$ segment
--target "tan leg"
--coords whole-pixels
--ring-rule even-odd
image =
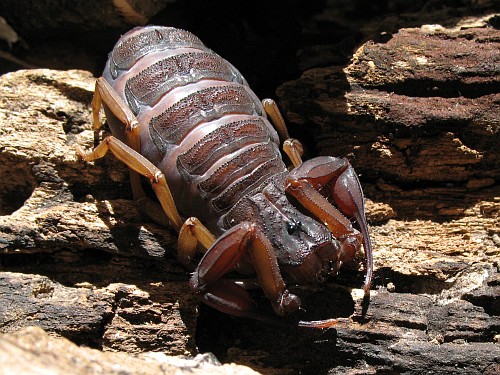
[[[299,167],[302,163],[303,146],[302,145],[297,139],[290,138],[286,140],[285,140],[283,144],[283,149],[284,151],[290,159],[294,167]]]
[[[264,99],[262,102],[264,109],[270,120],[273,125],[278,133],[281,142],[283,142],[283,150],[287,155],[291,161],[295,168],[296,167],[302,164],[302,160],[303,148],[301,143],[296,139],[290,138],[286,124],[282,115],[275,101],[271,99]]]
[[[140,147],[139,124],[135,116],[126,104],[104,78],[100,77],[96,82],[95,90],[92,102],[94,141],[96,146],[99,142],[99,133],[102,126],[99,114],[103,103],[108,107],[118,120],[124,124],[125,128],[125,144],[137,152],[140,152]],[[136,202],[141,213],[158,223],[162,225],[169,225],[169,222],[162,207],[148,197],[143,190],[141,182],[140,174],[130,169],[130,179],[133,197]]]
[[[189,264],[195,255],[199,242],[206,250],[210,248],[216,240],[212,233],[195,217],[191,217],[186,220],[179,231],[178,244],[178,258],[181,263],[185,265]]]
[[[172,225],[179,231],[182,225],[182,221],[174,203],[173,198],[167,184],[165,177],[161,171],[147,159],[131,148],[113,136],[108,136],[92,151],[86,153],[79,147],[76,149],[85,161],[92,161],[103,157],[108,151],[112,152],[114,156],[128,166],[132,170],[149,179],[161,205]]]
[[[285,140],[290,138],[286,124],[282,115],[276,103],[273,99],[268,98],[262,100],[262,104],[266,113],[269,117],[271,122],[275,128],[278,133],[281,142],[285,141]]]
[[[93,115],[93,124],[94,130],[99,129],[100,127],[99,111],[103,102],[122,123],[126,126],[127,130],[131,131],[139,127],[139,124],[135,116],[127,105],[103,77],[97,79],[92,105]]]

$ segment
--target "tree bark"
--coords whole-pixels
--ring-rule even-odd
[[[248,368],[234,364],[221,365],[211,354],[199,355],[193,359],[177,357],[169,357],[162,353],[146,353],[133,356],[122,353],[104,352],[89,348],[78,346],[66,339],[53,337],[38,327],[29,327],[10,334],[0,334],[0,361],[2,365],[2,373],[38,374],[42,371],[51,374],[69,374],[84,375],[97,373],[116,374],[158,374],[165,375],[188,374],[214,374],[218,375],[231,374],[252,375],[258,373]]]
[[[196,323],[196,303],[187,286],[188,273],[175,262],[173,244],[175,240],[168,228],[161,228],[143,220],[130,198],[126,168],[111,157],[92,165],[83,163],[76,155],[75,145],[92,148],[93,136],[89,126],[90,107],[94,78],[86,72],[76,71],[63,72],[44,70],[27,70],[1,76],[2,108],[1,168],[2,214],[0,221],[2,269],[21,273],[2,272],[0,313],[3,333],[33,324],[71,339],[78,343],[109,350],[128,351],[161,350],[171,354],[187,354],[196,352],[193,336]]]

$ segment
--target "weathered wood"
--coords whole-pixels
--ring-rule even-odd
[[[306,71],[300,79],[286,83],[279,88],[280,103],[291,122],[299,124],[307,124],[315,129],[314,134],[320,154],[350,154],[365,180],[389,179],[401,184],[455,183],[471,189],[485,188],[493,185],[500,172],[500,152],[495,145],[498,140],[500,101],[498,90],[500,72],[498,55],[500,31],[492,28],[474,28],[463,30],[448,30],[441,27],[423,27],[419,29],[403,29],[385,43],[366,42],[355,54],[352,63],[344,69],[334,66]]]
[[[135,351],[153,350],[176,354],[195,353],[194,333],[196,322],[196,303],[187,285],[188,273],[175,262],[173,244],[175,240],[168,229],[143,221],[133,202],[116,198],[120,193],[124,197],[130,197],[126,168],[110,158],[96,165],[86,165],[76,157],[75,143],[92,148],[93,133],[88,127],[94,78],[88,73],[76,71],[64,72],[37,70],[9,74],[1,78],[0,120],[2,129],[0,161],[2,214],[0,218],[0,249],[2,270],[21,271],[26,274],[1,274],[0,299],[1,331],[10,332],[24,326],[36,324],[51,332],[56,332],[77,342],[108,350]]]
[[[64,36],[64,33],[72,33],[92,32],[113,28],[124,30],[134,25],[145,25],[154,15],[176,0],[119,0],[89,1],[74,3],[69,6],[64,1],[56,0],[49,0],[29,1],[29,5],[11,0],[4,0],[0,5],[0,14],[8,14],[8,20],[13,29],[25,39],[40,40],[52,36]]]
[[[377,264],[405,274],[425,274],[443,280],[461,269],[445,265],[460,262],[468,264],[486,259],[498,259],[500,191],[494,180],[499,177],[500,153],[498,148],[500,123],[500,97],[496,89],[500,75],[497,50],[500,31],[483,26],[463,29],[445,29],[437,26],[402,30],[385,43],[368,42],[357,51],[351,64],[343,70],[336,66],[306,71],[300,79],[285,84],[277,91],[289,121],[312,128],[320,154],[348,155],[364,182],[365,192],[370,201],[368,205],[370,222],[383,222],[393,218],[383,226],[373,228],[377,247]]]
[[[499,348],[492,341],[500,322],[493,316],[498,313],[496,270],[488,260],[498,256],[498,245],[478,246],[494,240],[484,233],[490,220],[490,232],[499,213],[495,201],[468,211],[468,218],[479,220],[475,226],[468,225],[463,218],[446,223],[392,220],[373,227],[376,250],[376,285],[388,287],[394,293],[374,292],[366,321],[352,320],[339,326],[338,333],[271,328],[256,322],[223,316],[203,309],[204,317],[199,332],[194,331],[194,311],[196,304],[186,285],[187,273],[175,264],[169,249],[173,240],[168,230],[143,222],[133,203],[123,199],[106,200],[103,188],[125,183],[126,170],[111,157],[93,166],[78,161],[68,140],[77,137],[90,148],[92,135],[90,130],[64,135],[63,126],[68,118],[75,118],[73,110],[50,110],[59,113],[58,120],[46,115],[51,105],[62,106],[68,99],[65,95],[91,78],[78,72],[27,71],[1,77],[10,93],[27,82],[38,87],[28,96],[19,89],[19,96],[8,101],[8,112],[3,110],[3,129],[9,130],[15,116],[23,116],[16,129],[20,137],[14,136],[14,129],[5,132],[2,160],[15,160],[18,164],[5,163],[4,175],[14,171],[21,171],[35,181],[33,193],[22,207],[1,217],[3,267],[12,271],[44,274],[50,278],[33,275],[5,274],[2,293],[3,319],[2,331],[12,331],[32,323],[30,312],[35,312],[41,327],[87,345],[129,352],[159,350],[176,353],[193,350],[193,335],[198,335],[199,350],[212,350],[224,361],[244,363],[265,373],[270,365],[282,374],[299,369],[311,371],[334,366],[339,372],[368,365],[369,369],[410,370],[409,354],[413,348],[420,348],[422,365],[432,362],[435,369],[449,369],[455,355],[464,355],[464,341],[472,356],[462,360],[469,371],[480,362],[494,366],[491,355]],[[332,316],[349,316],[359,311],[359,290],[349,291],[333,284],[311,294],[304,292],[305,319],[317,319]],[[361,285],[361,273],[352,274],[347,268],[336,282],[348,285]],[[4,190],[17,189],[20,179],[4,179]],[[371,211],[389,213],[387,206],[368,203]],[[30,113],[20,111],[23,97],[30,101]],[[128,187],[124,185],[114,193],[129,198]],[[106,174],[107,167],[114,169],[113,182]],[[82,198],[76,199],[72,191],[86,191]],[[290,350],[300,347],[300,354],[290,358]],[[93,319],[84,319],[87,307],[92,313]],[[64,305],[66,300],[79,301],[78,305]],[[51,279],[71,285],[65,288]],[[89,108],[86,103],[82,111],[88,115]],[[260,301],[263,309],[269,308],[265,301]],[[99,199],[91,197],[92,193],[105,197]],[[65,94],[58,87],[66,87]],[[454,322],[460,316],[458,327]]]
[[[393,272],[389,268],[377,270],[377,277],[387,285],[372,293],[371,302],[366,319],[355,317],[338,325],[337,330],[319,331],[307,331],[289,328],[274,328],[248,321],[227,318],[218,314],[210,315],[204,326],[203,341],[198,337],[199,350],[210,350],[223,362],[237,361],[261,372],[274,374],[319,373],[327,368],[331,373],[340,374],[352,372],[367,374],[381,372],[419,374],[425,372],[440,374],[484,374],[488,368],[491,374],[499,369],[500,348],[498,342],[499,318],[498,302],[499,288],[496,279],[496,267],[486,263],[473,265],[461,264],[462,272],[455,272],[455,277],[443,282],[424,276],[409,276]],[[343,287],[330,284],[309,294],[302,294],[306,311],[302,317],[316,319],[328,316],[349,316],[355,312],[359,314],[360,290],[351,292]],[[468,297],[473,291],[482,290],[483,300],[479,297],[473,300]]]
[[[339,330],[335,346],[336,357],[329,362],[335,373],[344,373],[355,367],[363,373],[386,372],[478,373],[498,371],[499,291],[497,267],[500,256],[500,190],[496,184],[499,172],[499,101],[498,29],[487,27],[484,22],[465,29],[447,29],[435,26],[401,30],[384,43],[367,42],[355,53],[352,63],[346,67],[334,66],[307,70],[299,79],[285,83],[278,90],[279,101],[289,122],[297,125],[297,131],[312,135],[319,154],[348,156],[361,176],[367,198],[368,217],[371,224],[375,246],[376,284],[383,288],[373,296],[367,324]],[[284,353],[266,347],[265,352],[285,357]]]
[[[196,352],[192,335],[194,316],[192,308],[185,305],[181,293],[189,295],[188,289],[171,282],[144,283],[140,285],[111,284],[103,288],[97,288],[89,282],[79,283],[72,287],[67,287],[55,282],[44,276],[18,273],[0,272],[0,332],[14,332],[26,326],[38,326],[49,332],[63,336],[77,343],[109,351],[121,351],[129,353],[147,351],[159,351],[176,355],[188,355]]]
[[[154,353],[138,355],[129,355],[125,353],[111,353],[78,346],[66,339],[53,337],[37,327],[29,327],[10,334],[0,334],[0,374],[38,374],[42,373],[59,374],[71,374],[82,375],[102,373],[109,374],[155,374],[167,375],[182,374],[215,374],[219,375],[230,374],[252,375],[258,373],[248,368],[234,364],[227,364],[221,365],[212,355],[200,355],[193,359],[177,357],[169,357],[161,353]]]

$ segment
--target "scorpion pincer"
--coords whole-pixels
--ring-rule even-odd
[[[279,316],[291,313],[300,308],[300,299],[290,292],[286,284],[315,284],[338,272],[340,266],[353,258],[363,244],[366,259],[365,300],[369,298],[373,267],[372,250],[365,217],[363,192],[356,174],[347,159],[324,156],[301,162],[302,145],[289,137],[285,123],[274,101],[267,99],[261,102],[235,67],[208,48],[194,34],[171,27],[150,26],[133,29],[121,37],[110,54],[103,75],[98,79],[92,104],[94,129],[97,139],[101,126],[99,111],[103,106],[112,133],[91,152],[78,151],[86,162],[100,158],[110,151],[130,168],[133,195],[143,212],[157,222],[168,223],[178,231],[178,259],[194,269],[189,285],[203,302],[225,313],[264,320],[273,320],[256,309],[244,283],[225,277],[230,271],[256,274],[259,285]],[[335,318],[318,321],[300,321],[297,325],[320,328],[335,325]],[[160,205],[145,194],[141,184],[141,175],[149,179]],[[294,168],[289,172],[279,151],[280,141]],[[193,261],[199,248],[204,253],[196,268]]]

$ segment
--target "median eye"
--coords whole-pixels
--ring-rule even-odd
[[[301,224],[299,221],[296,221],[292,219],[286,223],[288,235],[292,235],[300,228]]]

